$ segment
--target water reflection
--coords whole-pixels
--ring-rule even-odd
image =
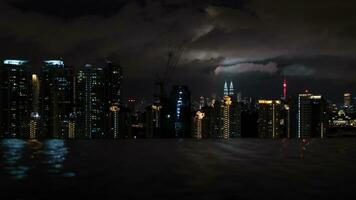
[[[49,140],[44,143],[44,156],[45,154],[46,158],[44,161],[45,164],[48,165],[48,171],[52,173],[60,173],[63,166],[63,163],[65,159],[68,152],[67,148],[66,148],[64,140],[56,139],[52,140]]]
[[[22,140],[16,139],[3,139],[5,140],[1,140],[1,143],[3,155],[2,157],[4,165],[4,169],[12,178],[17,179],[22,179],[26,177],[29,170],[29,167],[21,164],[22,158],[23,160],[24,149],[26,145],[26,142]]]
[[[67,148],[64,140],[55,139],[51,140],[47,140],[42,142],[35,140],[26,140],[28,141],[17,139],[5,139],[1,141],[1,147],[0,152],[2,155],[0,167],[0,172],[4,172],[8,176],[14,179],[23,179],[31,175],[37,175],[45,173],[45,175],[56,175],[70,177],[75,175],[74,173],[64,172],[63,168],[66,157],[68,153],[68,148]]]

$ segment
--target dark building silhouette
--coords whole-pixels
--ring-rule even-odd
[[[103,67],[96,67],[89,64],[86,64],[84,68],[80,70],[77,74],[76,85],[76,103],[78,106],[76,113],[77,113],[78,128],[80,127],[79,133],[80,137],[89,138],[104,138],[105,134],[106,116],[108,111],[106,107],[106,103],[105,99],[106,95],[105,90],[105,73]]]
[[[281,138],[283,135],[283,130],[284,122],[282,116],[282,105],[280,100],[259,100],[258,103],[258,122],[257,120],[258,128],[258,136],[261,138],[270,138],[274,139]]]
[[[0,87],[0,132],[1,130],[0,136],[5,137],[26,137],[29,119],[30,111],[30,97],[29,95],[31,90],[30,87],[30,75],[28,67],[26,65],[28,61],[20,60],[5,60],[0,67],[0,80],[1,78]]]
[[[223,127],[223,122],[222,111],[221,107],[222,105],[220,101],[216,101],[214,98],[211,103],[202,108],[202,112],[206,114],[205,115],[202,122],[202,127],[203,131],[202,136],[204,138],[220,138],[222,137]]]
[[[258,127],[257,123],[258,117],[258,112],[252,107],[251,103],[242,102],[241,105],[241,133],[242,137],[249,138],[253,138],[258,137],[258,131],[257,127]]]
[[[42,137],[40,127],[41,124],[40,119],[40,82],[39,78],[37,74],[32,74],[31,79],[31,88],[29,96],[31,97],[30,102],[30,115],[29,128],[29,132],[28,137],[31,139],[38,139]]]
[[[76,128],[77,137],[82,138],[120,138],[120,132],[126,124],[122,124],[122,120],[120,115],[122,108],[122,70],[120,66],[108,61],[107,61],[105,67],[100,67],[87,64],[82,69],[78,70],[75,80],[75,98]]]
[[[162,115],[162,107],[159,103],[155,103],[151,105],[147,107],[146,106],[145,115],[145,136],[146,138],[150,138],[159,137],[163,135],[161,132],[162,130],[162,121],[161,119],[167,117]]]
[[[72,111],[73,95],[73,84],[72,80],[73,74],[72,69],[67,66],[65,66],[63,60],[49,60],[44,62],[41,71],[41,115],[41,121],[43,134],[47,137],[60,138],[65,138],[68,136],[69,126],[69,121],[70,115]]]
[[[236,98],[232,98],[233,100],[231,105],[230,108],[230,137],[234,138],[241,137],[241,109],[242,111],[241,105],[237,100]]]
[[[106,62],[104,81],[105,79],[105,83],[106,101],[105,99],[106,107],[106,112],[108,112],[108,118],[106,126],[107,138],[117,138],[121,137],[120,134],[124,133],[125,130],[123,128],[130,125],[125,124],[129,122],[125,122],[126,117],[125,116],[129,117],[128,113],[129,113],[127,109],[123,110],[122,101],[122,85],[123,75],[121,66],[110,61]]]
[[[320,95],[313,95],[307,92],[298,95],[298,101],[297,124],[297,137],[302,138],[317,137],[322,138],[326,137],[328,126],[328,118],[326,100]]]

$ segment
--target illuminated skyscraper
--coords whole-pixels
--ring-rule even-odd
[[[40,110],[39,108],[40,104],[40,85],[39,78],[36,74],[32,74],[31,86],[32,90],[31,95],[32,98],[31,99],[32,102],[31,109],[30,121],[29,126],[29,138],[33,139],[41,137],[40,136],[40,129],[39,124],[40,126],[40,114],[39,116]]]
[[[191,129],[190,125],[191,123],[191,105],[190,92],[187,86],[181,86],[175,85],[177,86],[173,86],[170,97],[171,114],[170,115],[170,124],[171,129],[173,132],[173,137],[183,138],[186,137],[190,137]]]
[[[215,117],[220,118],[220,120],[216,120],[217,124],[216,125],[220,130],[218,134],[213,134],[214,136],[213,137],[223,138],[227,138],[225,131],[228,129],[228,133],[229,131],[228,137],[240,137],[241,135],[241,113],[239,109],[239,105],[238,103],[241,98],[241,94],[235,92],[235,89],[232,81],[229,82],[229,85],[225,80],[224,87],[224,94],[223,101],[221,105],[221,109],[220,114]],[[230,97],[230,102],[232,103],[228,106],[229,108],[229,120],[226,119],[224,117],[224,112],[226,115],[226,107],[225,102],[226,97]],[[218,123],[220,121],[224,122],[224,118],[225,119],[225,122],[229,122],[229,127],[226,129],[223,124]]]
[[[194,117],[194,122],[193,137],[197,139],[201,139],[203,136],[203,128],[202,121],[205,115],[203,112],[199,111],[197,111]]]
[[[236,94],[234,90],[233,82],[231,80],[228,86],[228,82],[226,80],[224,83],[224,89],[223,96],[229,96],[233,98],[234,100],[235,98],[235,96]]]
[[[26,137],[26,131],[28,126],[30,111],[29,97],[30,87],[30,75],[28,71],[28,67],[26,65],[27,61],[21,60],[5,60],[0,67],[0,80],[1,78],[0,87],[0,132],[1,130],[0,136],[7,137]]]
[[[345,108],[349,108],[351,104],[351,93],[344,93],[344,106]]]
[[[311,117],[312,113],[311,102],[311,94],[305,93],[303,94],[299,94],[298,97],[298,103],[297,122],[297,137],[300,138],[307,137],[311,137],[312,133]]]
[[[110,61],[107,61],[105,69],[105,77],[106,83],[105,81],[106,98],[105,100],[106,112],[109,112],[108,118],[109,116],[108,122],[106,127],[106,131],[108,135],[105,137],[113,138],[117,138],[121,137],[120,132],[124,132],[125,120],[120,118],[120,110],[122,98],[122,81],[123,77],[122,70],[121,66]]]
[[[41,91],[42,105],[41,120],[41,124],[43,124],[43,130],[44,134],[48,137],[60,138],[64,138],[68,137],[68,129],[70,113],[72,112],[72,103],[73,99],[72,84],[72,69],[67,66],[65,66],[63,60],[48,60],[44,62],[41,74]]]
[[[230,83],[229,90],[229,96],[231,96],[231,97],[235,95],[233,84],[232,80]]]
[[[75,132],[76,138],[80,138],[84,139],[85,138],[89,138],[89,133],[86,129],[86,99],[86,94],[87,96],[86,89],[87,91],[86,84],[86,79],[87,81],[86,75],[84,69],[79,69],[74,77],[74,99],[73,110],[75,114],[75,120],[76,128]]]
[[[77,124],[76,123],[76,113],[74,112],[73,111],[70,115],[68,123],[68,134],[67,138],[70,139],[75,139],[79,136],[78,132],[76,128]]]
[[[84,100],[85,104],[84,115],[84,132],[86,138],[105,138],[105,128],[107,123],[106,116],[109,111],[106,107],[106,103],[105,99],[106,95],[105,82],[106,81],[104,69],[101,67],[96,67],[89,64],[86,64],[84,68],[84,93],[85,97]]]
[[[224,86],[224,90],[223,95],[225,96],[229,95],[229,91],[227,82],[225,80]]]
[[[117,105],[112,105],[109,110],[109,116],[108,114],[109,120],[109,126],[110,136],[115,139],[118,139],[120,135],[119,135],[121,131],[120,130],[120,119],[119,121],[120,107]]]
[[[261,138],[272,138],[274,139],[279,138],[282,136],[283,130],[281,122],[282,122],[281,113],[281,102],[278,100],[259,100],[258,103],[258,136]]]
[[[107,61],[105,69],[106,91],[107,89],[107,100],[108,104],[113,105],[121,105],[122,95],[122,83],[123,77],[122,70],[121,66],[110,61]]]
[[[305,138],[314,137],[325,138],[328,127],[327,112],[326,100],[320,95],[313,95],[309,93],[298,94],[298,100],[297,123],[297,138]]]
[[[107,60],[105,67],[95,66],[88,64],[77,72],[75,80],[75,99],[76,129],[80,138],[119,138],[122,127],[120,117],[121,110],[122,80],[123,76],[122,75],[121,67]]]
[[[230,107],[232,103],[231,99],[232,98],[228,96],[224,96],[223,101],[222,108],[223,112],[223,133],[222,137],[225,139],[228,139],[230,136]]]

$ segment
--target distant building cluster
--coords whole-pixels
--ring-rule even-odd
[[[242,97],[241,93],[236,90],[232,81],[224,83],[222,97],[208,98],[200,97],[198,101],[191,101],[189,89],[185,86],[173,86],[171,93],[169,97],[160,97],[156,102],[149,106],[143,111],[135,112],[137,127],[141,127],[141,129],[132,129],[132,133],[137,137],[167,137],[190,138],[222,138],[220,139],[247,137],[279,139],[277,138],[321,138],[337,136],[339,131],[343,132],[351,129],[354,133],[356,126],[356,116],[354,110],[356,101],[351,99],[351,93],[345,93],[344,104],[340,105],[333,104],[322,95],[310,93],[308,90],[293,96],[287,96],[287,82],[283,79],[282,86],[281,98],[277,99],[259,99],[253,102],[252,98]]]
[[[342,105],[333,104],[322,95],[312,93],[308,91],[293,96],[287,96],[287,81],[283,79],[280,99],[264,99],[252,100],[252,98],[244,97],[235,89],[233,80],[224,83],[221,97],[207,98],[201,97],[196,101],[191,101],[191,93],[188,87],[183,85],[173,85],[168,94],[161,93],[153,103],[131,99],[124,103],[122,99],[122,84],[123,78],[122,67],[107,60],[101,67],[88,64],[80,68],[69,67],[61,60],[50,60],[44,61],[38,74],[32,72],[26,60],[5,60],[0,68],[0,106],[0,137],[41,139],[46,138],[81,139],[155,138],[218,138],[222,139],[246,137],[267,138],[275,139],[282,138],[321,138],[338,136],[341,130],[354,130],[356,126],[355,101],[349,92],[344,93],[344,101]]]

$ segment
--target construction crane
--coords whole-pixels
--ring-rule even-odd
[[[156,96],[160,102],[166,97],[165,88],[169,84],[171,80],[171,76],[174,72],[176,67],[180,60],[185,49],[185,46],[190,42],[186,40],[183,42],[168,53],[168,57],[166,65],[165,70],[162,77],[157,77],[156,84],[159,88],[159,94],[157,95]]]

